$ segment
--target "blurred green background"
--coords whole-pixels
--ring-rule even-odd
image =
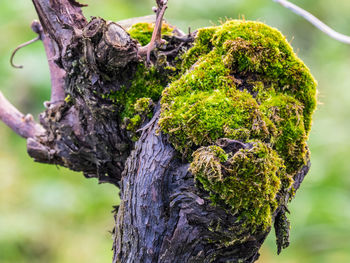
[[[305,61],[318,81],[319,102],[309,142],[312,154],[312,168],[290,206],[292,227],[290,247],[277,257],[273,233],[269,237],[262,250],[259,262],[308,262],[332,262],[341,263],[350,262],[350,60],[350,47],[327,37],[304,20],[270,0],[169,0],[169,7],[166,14],[167,20],[185,30],[217,24],[220,19],[244,17],[250,20],[258,20],[280,29],[287,37],[300,57]],[[74,173],[62,168],[35,163],[26,155],[25,141],[17,136],[0,122],[0,263],[43,262],[87,262],[110,262],[112,241],[109,231],[113,228],[112,206],[118,202],[117,189],[110,185],[98,185],[95,180],[88,180],[78,173]],[[22,112],[31,112],[35,116],[44,109],[42,102],[49,99],[50,87],[47,64],[41,43],[36,43],[18,52],[14,62],[25,65],[23,70],[12,69],[8,62],[12,50],[19,44],[35,37],[28,26],[36,16],[31,1],[16,0],[8,1],[1,0],[0,7],[0,89]],[[149,15],[154,0],[83,0],[90,5],[83,10],[86,16],[100,16],[115,21],[137,16]],[[294,0],[293,2],[305,8],[339,31],[350,34],[350,0]]]

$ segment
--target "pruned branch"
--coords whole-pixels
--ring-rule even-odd
[[[0,120],[2,121],[16,133],[21,136],[25,138],[32,138],[43,135],[44,131],[43,127],[35,122],[31,114],[24,115],[11,104],[4,96],[0,91]]]
[[[350,44],[350,36],[345,35],[338,32],[337,32],[325,24],[317,18],[315,16],[294,4],[290,3],[289,1],[283,0],[273,0],[276,2],[289,9],[293,12],[307,20],[317,28],[332,38],[337,40],[338,41],[348,44]]]

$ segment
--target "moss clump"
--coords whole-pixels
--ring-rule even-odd
[[[223,137],[234,139],[258,139],[265,142],[270,142],[272,147],[286,160],[290,174],[296,171],[305,163],[306,147],[306,140],[310,129],[311,117],[316,105],[316,84],[307,67],[297,58],[289,44],[279,31],[258,22],[242,21],[235,20],[226,22],[220,26],[200,29],[193,47],[185,54],[182,67],[186,70],[179,79],[171,83],[163,92],[163,96],[161,101],[162,111],[159,123],[162,131],[169,135],[170,140],[177,150],[189,157],[196,148],[212,144],[217,139]]]
[[[223,202],[230,206],[233,212],[240,215],[239,219],[244,219],[246,227],[254,232],[258,226],[265,230],[271,225],[272,217],[272,212],[279,206],[275,196],[280,190],[282,186],[282,180],[288,182],[289,186],[292,181],[283,170],[284,168],[283,161],[276,152],[266,144],[254,140],[250,149],[241,149],[232,156],[228,156],[220,147],[216,146],[202,147],[193,153],[193,161],[190,167],[190,171],[194,174],[196,178],[210,194],[210,198],[214,203]]]
[[[304,165],[307,161],[307,143],[306,145],[307,137],[304,123],[303,112],[303,106],[301,102],[291,96],[283,94],[271,92],[261,104],[260,108],[263,113],[272,121],[275,126],[277,131],[275,137],[272,138],[274,147],[283,159],[284,159],[287,170],[287,172],[293,174],[296,169]]]
[[[128,125],[127,126],[127,130],[132,131],[136,131],[136,130],[141,124],[141,116],[138,114],[136,114],[136,115],[132,117],[129,121]]]
[[[128,32],[132,38],[136,40],[143,46],[147,45],[151,40],[153,31],[156,24],[152,23],[135,23],[137,24],[132,25]],[[162,35],[172,35],[173,29],[167,24],[166,23],[162,23]]]
[[[211,52],[206,56],[206,63],[199,63],[196,68],[173,83],[163,92],[162,105],[162,114],[159,122],[162,130],[171,135],[170,140],[176,149],[188,156],[192,153],[192,149],[197,146],[213,144],[218,138],[227,137],[226,130],[231,130],[240,129],[251,130],[252,136],[264,138],[269,136],[271,127],[269,120],[259,110],[259,105],[249,92],[245,91],[241,91],[236,88],[229,74],[229,70],[223,65],[220,57]]]
[[[192,161],[191,170],[195,177],[210,194],[212,201],[218,204],[223,202],[232,207],[233,211],[238,212],[253,229],[260,226],[266,229],[271,223],[271,218],[280,200],[278,193],[292,193],[291,185],[292,179],[307,161],[308,151],[306,142],[310,131],[312,115],[316,105],[316,83],[306,66],[295,54],[283,35],[278,31],[259,22],[233,20],[216,27],[203,28],[199,30],[192,48],[183,56],[181,77],[172,83],[162,92],[161,107],[161,115],[159,121],[161,131],[169,135],[170,142],[187,160]],[[253,142],[252,149],[241,149],[227,160],[223,170],[223,162],[219,157],[220,149],[214,150],[205,146],[213,145],[220,138],[227,138],[244,142]]]

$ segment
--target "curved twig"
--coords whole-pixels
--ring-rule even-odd
[[[23,68],[22,64],[18,66],[14,64],[13,60],[15,55],[17,52],[19,50],[24,47],[29,45],[39,40],[43,40],[43,30],[41,25],[39,21],[35,20],[31,23],[31,28],[33,32],[35,32],[38,36],[35,38],[22,44],[15,48],[15,49],[12,53],[10,59],[10,63],[12,67],[17,68]]]
[[[19,49],[20,50],[22,48],[27,46],[39,40],[40,40],[40,36],[37,36],[37,37],[22,44],[16,47],[12,53],[10,59],[10,63],[12,67],[20,69],[23,68],[23,65],[18,65],[14,64],[13,60],[15,55]]]
[[[350,44],[350,36],[345,35],[338,32],[337,32],[325,24],[317,18],[315,16],[294,4],[291,3],[285,0],[273,0],[276,2],[289,9],[293,12],[307,20],[317,28],[332,38],[343,43]]]

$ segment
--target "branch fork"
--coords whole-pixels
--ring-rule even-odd
[[[146,55],[146,62],[149,66],[150,62],[150,55],[153,50],[159,45],[160,45],[165,42],[164,41],[161,37],[161,32],[164,15],[167,8],[167,4],[168,0],[156,0],[157,6],[158,7],[153,7],[152,9],[156,14],[156,18],[155,25],[150,43],[145,46],[140,48],[139,51],[139,55],[143,56]]]

